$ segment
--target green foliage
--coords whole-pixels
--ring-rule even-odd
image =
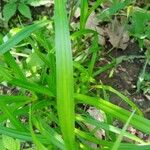
[[[10,18],[15,15],[17,8],[17,7],[16,3],[8,3],[4,6],[3,11],[3,15],[6,21],[9,21]]]
[[[2,134],[0,141],[0,146],[4,149],[8,149],[17,150],[21,149],[22,141],[26,143],[31,142],[32,149],[47,150],[55,149],[68,150],[93,149],[89,142],[99,145],[98,149],[109,149],[127,150],[131,149],[136,150],[150,150],[150,144],[126,130],[128,125],[146,134],[150,134],[150,120],[144,118],[143,113],[140,109],[132,100],[113,88],[99,83],[98,75],[107,71],[115,67],[122,62],[129,59],[139,58],[135,56],[128,57],[124,55],[115,59],[111,59],[110,63],[105,65],[100,68],[96,67],[102,56],[102,48],[98,42],[99,33],[91,29],[86,29],[86,23],[91,13],[96,10],[103,1],[97,0],[91,7],[88,1],[81,0],[81,2],[75,5],[80,6],[81,10],[80,25],[75,30],[69,29],[69,25],[66,8],[66,0],[55,0],[55,16],[49,20],[37,21],[30,25],[13,29],[7,34],[1,35],[0,42],[0,83],[16,90],[6,94],[0,95],[0,134]],[[27,18],[31,19],[31,14],[28,5],[36,6],[45,4],[47,1],[35,0],[27,0],[18,1],[14,0],[7,3],[4,8],[3,12],[7,21],[15,14],[14,10],[7,17],[8,6],[13,4],[18,11]],[[138,21],[137,12],[133,12],[126,18],[131,21],[130,29],[130,34],[138,38],[147,34],[149,30],[147,26],[149,19],[148,15],[143,16],[143,12],[139,15],[143,22]],[[130,4],[130,1],[119,1],[113,0],[110,7],[106,13],[106,17],[102,11],[102,18],[110,21],[112,16],[116,15]],[[112,104],[109,99],[110,93],[113,93],[128,105],[128,110],[116,105]],[[146,64],[143,69],[141,75],[143,82],[138,84],[139,88],[143,88],[143,83],[149,80],[149,73],[146,71],[145,66],[149,65],[149,51],[146,52]],[[92,106],[100,112],[103,112],[104,120],[100,121],[85,110]],[[122,128],[113,124],[116,120],[126,125]],[[105,131],[105,138],[98,137],[97,132]],[[140,24],[144,29],[139,28]],[[125,136],[126,141],[122,140]],[[90,131],[89,124],[92,129]],[[70,37],[70,30],[72,34]]]
[[[32,19],[31,15],[31,11],[29,7],[25,2],[26,1],[21,1],[13,0],[15,1],[10,0],[9,2],[4,5],[3,12],[3,16],[5,20],[6,21],[8,22],[16,13],[17,10],[25,17],[29,19]]]
[[[128,119],[121,132],[116,141],[112,147],[112,149],[110,150],[117,150],[118,149],[120,145],[126,130],[127,130],[127,128],[135,112],[134,110],[131,115]]]
[[[106,20],[110,20],[112,16],[117,14],[123,9],[130,4],[130,0],[124,0],[126,1],[117,2],[113,1],[111,7],[107,9],[106,8],[103,12],[102,10],[102,13],[97,17],[103,21]]]
[[[30,9],[27,5],[23,3],[19,3],[18,8],[19,12],[24,16],[27,18],[31,19],[32,17],[31,18],[31,13]]]
[[[12,150],[20,150],[20,141],[18,140],[16,140],[10,137],[3,135],[2,136],[2,141],[5,148],[5,149]]]
[[[134,11],[132,12],[131,19],[131,33],[136,37],[140,39],[143,39],[148,37],[149,35],[147,34],[149,30],[148,23],[150,20],[150,13],[144,10],[138,9],[139,8],[134,8]]]
[[[56,95],[57,101],[57,106],[58,116],[65,143],[66,148],[69,149],[75,150],[75,135],[74,131],[75,125],[74,98],[74,94],[73,73],[73,63],[72,58],[71,43],[69,31],[69,27],[67,18],[67,14],[65,6],[65,1],[59,0],[55,0],[55,20],[54,18],[55,24],[55,39],[56,59],[56,77],[57,97]]]
[[[144,41],[145,40],[149,40],[150,38],[150,32],[149,26],[150,16],[150,12],[146,11],[146,10],[135,7],[135,9],[133,6],[133,10],[131,14],[129,19],[131,23],[130,27],[129,25],[129,30],[131,34],[132,35],[137,39],[141,48],[145,47],[147,49],[145,53],[145,55],[146,59],[142,69],[139,75],[137,83],[137,91],[144,90],[145,92],[147,88],[148,91],[148,87],[143,85],[147,85],[146,81],[148,82],[150,81],[145,80],[146,74],[145,76],[146,72],[149,62],[150,64],[149,49],[149,45],[145,44]]]

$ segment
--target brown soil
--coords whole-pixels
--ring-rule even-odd
[[[149,107],[150,109],[150,101],[146,98],[142,92],[136,92],[136,85],[138,78],[140,72],[143,66],[143,60],[141,59],[135,59],[131,61],[124,61],[116,68],[114,73],[112,77],[110,78],[109,79],[108,74],[104,73],[103,73],[98,77],[103,83],[104,84],[112,86],[112,87],[121,92],[131,99],[139,106],[144,113]],[[139,49],[138,44],[130,42],[126,50],[113,50],[111,54],[112,57],[116,58],[123,55],[129,56],[134,55],[143,55],[143,52],[140,52],[140,47]],[[110,100],[114,103],[127,109],[129,109],[129,108],[128,104],[124,102],[114,94],[111,94],[110,96]],[[149,119],[150,119],[150,112],[146,113],[145,112],[145,117]],[[106,59],[108,59],[107,57]]]

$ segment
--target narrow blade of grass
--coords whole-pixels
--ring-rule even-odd
[[[22,80],[26,80],[25,76],[19,66],[16,62],[15,60],[9,51],[5,53],[4,56],[5,60],[9,67],[11,67],[11,68],[13,71],[16,77],[22,79]]]
[[[18,130],[23,131],[28,131],[26,129],[19,120],[20,119],[17,119],[15,115],[10,111],[12,110],[9,110],[7,106],[1,102],[0,103],[0,108],[3,112],[4,113],[5,113],[8,119],[10,119],[11,122],[14,127]]]
[[[104,140],[98,139],[93,136],[90,135],[90,133],[87,133],[82,131],[78,129],[75,130],[75,131],[77,135],[78,136],[79,136],[87,140],[97,144],[103,147],[103,148],[100,149],[106,150],[110,150],[113,144],[113,142],[111,142]],[[131,150],[129,149],[134,150],[149,150],[150,148],[150,144],[135,144],[121,143],[119,149],[117,150]]]
[[[49,126],[46,122],[39,117],[37,119],[37,117],[33,119],[34,124],[45,138],[49,141],[48,142],[54,145],[58,148],[64,150],[65,148],[64,142],[62,138],[55,130],[56,129],[53,129],[50,127]]]
[[[135,110],[134,110],[128,119],[126,123],[121,131],[121,132],[113,146],[111,150],[118,150],[119,147],[123,137],[128,126],[135,112]]]
[[[81,10],[80,23],[80,30],[84,29],[85,27],[86,22],[87,18],[88,8],[88,0],[81,0],[80,6],[81,4],[80,8],[81,6]]]
[[[144,65],[140,74],[138,78],[137,85],[137,92],[139,92],[141,88],[141,85],[144,80],[146,70],[147,64],[148,66],[149,59],[147,59]]]
[[[139,109],[137,105],[132,102],[132,100],[131,100],[127,97],[121,93],[110,86],[102,85],[97,85],[94,87],[107,90],[117,95],[123,100],[129,104],[133,109],[137,110],[138,114],[142,116],[143,116],[143,112]]]
[[[50,90],[49,88],[41,86],[35,83],[32,83],[30,82],[17,79],[13,79],[9,81],[8,82],[12,84],[23,88],[29,90],[33,91],[38,93],[45,94],[51,97],[54,97],[54,95]]]
[[[120,107],[113,104],[102,99],[88,96],[79,94],[75,94],[75,97],[78,101],[78,103],[83,103],[88,104],[94,106],[99,109],[103,110],[103,111],[112,115],[112,117],[116,118],[124,122],[128,119],[131,114],[130,112]],[[149,134],[150,132],[150,127],[149,129],[150,123],[150,121],[141,116],[135,114],[132,119],[130,123],[132,126],[138,129],[147,134]]]
[[[77,115],[76,118],[76,120],[86,122],[84,123],[88,123],[95,126],[96,127],[101,129],[101,128],[105,130],[106,131],[110,131],[112,133],[119,134],[121,133],[121,129],[118,128],[111,125],[107,124],[104,122],[100,122],[92,118],[88,117],[89,116],[84,117],[80,115]],[[144,143],[146,143],[134,135],[131,134],[127,132],[125,132],[124,135],[124,137],[126,137],[130,139],[143,144]]]
[[[100,67],[100,69],[96,69],[98,70],[93,73],[93,75],[94,77],[112,68],[115,66],[116,66],[116,60],[113,60],[111,63],[106,65],[102,67]]]
[[[92,12],[96,9],[97,9],[98,5],[99,7],[101,3],[102,5],[102,2],[106,1],[104,0],[97,0],[93,6],[92,6],[87,14],[87,19],[89,17]]]
[[[45,26],[49,23],[46,19],[45,21],[40,21],[35,23],[35,24],[25,27],[15,35],[12,37],[5,43],[1,45],[0,46],[0,55],[5,53],[15,46],[24,39],[31,35],[31,33]]]
[[[1,102],[9,104],[9,103],[22,102],[31,102],[37,99],[34,97],[20,96],[12,96],[4,95],[0,95],[0,100]]]
[[[32,126],[32,117],[31,119],[32,112],[30,111],[32,111],[30,106],[29,117],[29,126],[31,134],[33,141],[35,144],[37,149],[40,150],[40,149],[43,150],[48,150],[40,141],[40,139],[39,141],[35,134]],[[50,148],[50,150],[51,150],[51,149]]]
[[[56,72],[57,84],[56,82],[57,88],[57,107],[59,120],[61,128],[61,129],[65,143],[66,148],[69,150],[74,150],[75,148],[75,137],[74,128],[75,116],[74,109],[73,82],[73,68],[72,55],[70,37],[68,22],[66,8],[65,9],[66,4],[66,0],[55,0],[55,38],[56,58]]]

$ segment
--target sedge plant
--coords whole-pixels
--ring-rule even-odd
[[[81,13],[86,13],[86,17],[81,14],[80,26],[79,30],[70,35],[70,31],[65,0],[55,0],[54,28],[53,25],[52,20],[43,20],[35,22],[31,25],[19,28],[19,30],[12,30],[16,33],[12,35],[11,32],[1,38],[0,53],[0,82],[16,89],[15,93],[0,95],[0,109],[1,113],[0,122],[0,133],[2,137],[0,140],[3,149],[7,149],[16,150],[31,142],[30,148],[44,150],[58,149],[63,150],[85,150],[93,149],[92,144],[96,145],[95,149],[120,150],[126,150],[130,149],[137,150],[150,150],[150,144],[125,130],[129,124],[134,128],[146,134],[150,134],[150,121],[142,116],[144,115],[139,108],[128,98],[111,87],[96,83],[93,78],[98,74],[94,72],[94,68],[98,55],[97,32],[85,28],[86,21],[89,16],[103,1],[98,0],[90,9],[87,2],[81,0]],[[78,47],[77,42],[85,38],[89,33],[94,39],[93,45],[91,53],[84,57],[84,60],[87,67],[85,67],[83,62],[78,61],[82,52],[73,53],[72,49]],[[98,110],[103,111],[107,119],[111,117],[111,121],[100,121],[89,115],[83,107],[83,106],[94,107]],[[130,110],[134,110],[133,112],[117,106],[110,102],[108,97],[106,96],[110,91],[118,96],[129,105]],[[113,126],[113,120],[117,120],[125,124],[123,129]],[[94,135],[99,130],[104,130],[106,134],[104,139],[103,139]],[[90,124],[95,129],[91,132],[86,124]],[[91,63],[85,60],[92,54]],[[103,99],[98,93],[100,90],[105,95]],[[12,143],[11,148],[6,144],[9,140]],[[124,141],[124,137],[128,139],[128,142]],[[83,42],[83,48],[85,46]]]

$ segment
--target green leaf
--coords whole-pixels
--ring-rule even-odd
[[[122,9],[123,9],[129,4],[130,0],[126,0],[122,2],[115,3],[110,7],[107,9],[103,9],[105,10],[101,13],[99,13],[101,14],[97,17],[102,20],[107,19],[110,17],[111,17],[121,10]]]
[[[15,3],[19,0],[9,0],[9,2],[14,3]]]
[[[135,110],[134,110],[128,119],[121,132],[113,146],[111,150],[118,150],[119,147],[124,135],[129,124],[135,112]]]
[[[22,131],[26,131],[26,129],[17,117],[13,114],[12,110],[9,110],[8,106],[5,106],[7,105],[2,102],[0,102],[0,109],[1,109],[3,113],[7,115],[7,119],[8,117],[14,127],[18,130]]]
[[[11,75],[10,69],[9,71],[8,68],[6,68],[0,65],[0,78],[3,80],[1,81],[6,80],[8,80],[6,81],[11,80],[12,76]]]
[[[47,139],[48,143],[52,145],[52,144],[59,148],[59,149],[63,149],[61,150],[65,149],[64,141],[63,140],[61,136],[61,135],[58,134],[53,128],[49,127],[49,125],[44,122],[46,121],[44,121],[39,117],[34,117],[33,119],[33,123],[35,127],[39,130],[42,135],[45,135],[43,136]]]
[[[5,150],[4,144],[2,138],[0,138],[0,150]]]
[[[81,0],[80,4],[81,10],[80,23],[80,30],[85,28],[85,25],[87,20],[88,8],[88,0]]]
[[[102,122],[90,117],[91,116],[86,115],[85,117],[80,115],[76,115],[76,119],[77,121],[81,121],[85,123],[87,123],[96,127],[99,129],[103,129],[106,131],[104,132],[109,131],[112,133],[114,133],[120,135],[121,131],[122,131],[121,129],[114,126],[106,123],[104,122]],[[132,135],[132,134],[128,132],[124,132],[124,137],[126,137],[130,139],[140,143],[142,144],[146,143],[143,141],[139,138],[134,135]]]
[[[35,83],[32,83],[30,82],[17,79],[12,79],[11,81],[7,81],[12,84],[23,88],[28,90],[43,94],[47,95],[51,97],[51,96],[54,97],[53,93],[51,92],[49,88],[41,86]]]
[[[107,113],[111,114],[111,116],[120,120],[124,122],[128,119],[131,114],[130,112],[120,107],[115,105],[100,98],[85,96],[87,95],[75,94],[75,98],[80,101],[77,102],[79,103],[83,103],[91,105],[97,108],[102,110]],[[149,134],[150,132],[150,127],[149,129],[150,123],[150,121],[141,116],[135,114],[132,119],[130,123],[132,126],[138,129],[147,134]]]
[[[131,100],[127,97],[121,93],[110,86],[102,85],[97,85],[94,87],[107,90],[115,94],[121,98],[123,100],[129,104],[133,109],[137,110],[137,113],[141,116],[143,116],[143,113],[142,112],[134,102],[131,101],[133,100]]]
[[[29,115],[29,126],[31,134],[34,144],[35,144],[37,149],[40,150],[40,149],[43,150],[48,150],[40,141],[40,139],[39,141],[35,134],[32,126],[32,118],[31,117],[32,113],[30,108]],[[51,149],[50,148],[50,150],[51,150]]]
[[[9,150],[20,150],[20,141],[18,140],[16,140],[11,137],[5,136],[7,135],[2,135],[2,140],[5,148],[7,148]]]
[[[9,104],[16,102],[31,102],[35,100],[36,100],[36,98],[32,98],[25,96],[12,96],[8,95],[10,96],[6,95],[0,95],[0,98],[1,102]]]
[[[145,77],[145,74],[148,63],[149,60],[147,58],[142,69],[138,78],[137,85],[137,91],[138,93],[141,89],[141,86],[144,81]]]
[[[37,69],[41,68],[44,64],[43,62],[36,53],[31,53],[27,59],[28,60],[26,60],[28,65],[31,69],[36,68]]]
[[[17,78],[21,78],[22,80],[26,80],[25,76],[22,71],[18,64],[16,63],[15,59],[9,51],[5,53],[4,56],[5,61],[9,67],[13,70],[14,73]]]
[[[31,12],[29,7],[25,4],[23,3],[19,3],[18,8],[19,12],[24,16],[30,19],[33,18],[31,16]]]
[[[20,31],[12,37],[6,42],[4,44],[0,45],[0,54],[4,54],[5,53],[15,46],[20,42],[29,36],[30,36],[31,33],[45,26],[50,22],[46,20],[42,21],[39,21],[35,23],[32,25],[25,27]]]
[[[147,26],[149,21],[150,21],[150,15],[149,13],[145,11],[141,11],[141,10],[135,8],[135,11],[132,16],[131,23],[131,33],[135,35],[133,36],[135,36],[139,38],[144,39],[142,38],[146,36],[146,35],[145,33],[147,28],[145,27]]]
[[[87,140],[93,142],[91,143],[95,143],[104,147],[103,150],[110,150],[112,146],[112,145],[115,143],[104,140],[98,139],[93,136],[90,135],[90,133],[87,133],[77,129],[75,131],[77,135]],[[150,145],[148,144],[135,144],[121,143],[119,149],[117,150],[131,150],[129,149],[134,150],[148,150],[150,149]]]
[[[10,18],[15,15],[16,9],[17,11],[17,7],[16,3],[8,3],[4,6],[3,11],[3,15],[5,20],[8,21],[9,21]]]
[[[55,24],[55,40],[56,60],[56,72],[57,84],[56,82],[57,88],[57,107],[59,120],[61,128],[61,129],[65,143],[66,149],[73,150],[75,149],[75,135],[74,130],[75,122],[74,101],[74,97],[73,92],[74,94],[73,75],[73,67],[72,54],[70,37],[68,21],[66,9],[66,0],[55,0],[55,20],[54,18]]]

